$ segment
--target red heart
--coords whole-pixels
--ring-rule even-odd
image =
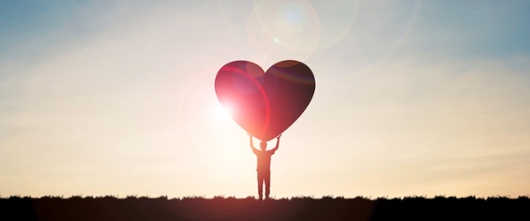
[[[310,102],[314,93],[316,84],[315,79],[309,67],[300,62],[292,60],[287,60],[276,63],[265,72],[257,64],[246,61],[237,61],[231,62],[223,66],[219,71],[215,80],[215,87],[216,93],[221,104],[226,107],[230,107],[230,115],[242,128],[255,137],[263,141],[268,141],[276,137],[282,133],[296,121],[306,109]]]

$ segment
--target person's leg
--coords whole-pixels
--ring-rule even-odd
[[[262,183],[263,185],[264,178],[262,172],[258,171],[257,174],[258,188],[259,200],[263,199],[262,198],[263,188]]]
[[[266,186],[265,193],[266,199],[269,199],[270,189],[270,171],[264,174],[264,178],[265,186]]]

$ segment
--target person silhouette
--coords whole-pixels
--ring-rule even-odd
[[[270,150],[266,150],[267,146],[267,143],[263,141],[260,142],[260,146],[261,150],[256,149],[253,144],[253,139],[252,135],[248,134],[250,138],[250,146],[253,152],[257,157],[257,174],[258,188],[259,200],[262,200],[263,192],[263,184],[265,184],[265,199],[269,199],[270,189],[270,167],[271,157],[279,147],[279,145],[281,134],[277,137],[276,147]]]

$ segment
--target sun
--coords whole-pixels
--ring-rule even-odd
[[[232,112],[233,114],[233,110],[231,106],[232,105],[223,105],[219,104],[216,108],[215,113],[217,120],[221,121],[223,122],[232,120],[231,117]]]
[[[227,116],[230,117],[233,111],[232,107],[229,105],[220,105],[220,108],[223,116]]]

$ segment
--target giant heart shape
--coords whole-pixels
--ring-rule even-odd
[[[246,61],[237,61],[231,62],[223,66],[219,71],[215,80],[215,90],[221,105],[230,109],[230,115],[242,128],[255,137],[263,141],[268,141],[276,137],[282,133],[298,119],[308,106],[313,96],[316,84],[315,79],[309,67],[300,62],[292,60],[287,60],[276,63],[265,72],[257,64]]]

